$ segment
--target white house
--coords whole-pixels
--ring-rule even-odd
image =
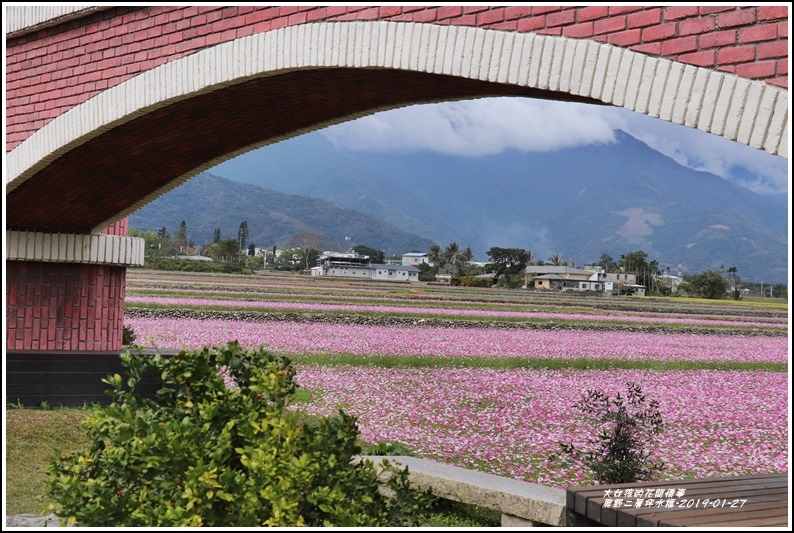
[[[419,269],[413,266],[382,264],[371,264],[372,273],[371,274],[372,279],[380,280],[399,281],[418,281]]]
[[[645,296],[645,287],[636,283],[636,274],[630,273],[613,273],[605,272],[603,268],[597,265],[586,265],[583,269],[579,269],[567,266],[541,265],[530,265],[525,268],[525,287],[546,290],[573,291],[599,291],[610,292],[619,291],[620,293],[641,296]]]
[[[429,263],[428,258],[428,253],[410,252],[402,255],[402,266],[412,266],[416,267],[422,263]]]
[[[574,291],[598,291],[603,290],[603,283],[593,272],[568,266],[540,265],[530,265],[525,268],[525,287],[547,290]]]
[[[319,265],[311,269],[311,276],[327,276],[396,281],[418,281],[419,269],[413,266],[382,264],[373,264],[368,256],[360,255],[356,253],[345,253],[325,252],[318,260]]]

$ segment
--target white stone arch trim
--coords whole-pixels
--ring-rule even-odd
[[[5,230],[6,260],[90,264],[131,267],[143,266],[145,242],[143,238],[101,234],[86,235],[82,234],[61,234],[26,231]]]
[[[303,69],[334,67],[365,68],[389,68],[441,74],[562,92],[585,97],[722,136],[788,158],[788,90],[762,82],[642,54],[605,43],[529,33],[516,33],[470,27],[378,21],[315,23],[287,27],[226,42],[154,68],[101,93],[51,121],[10,152],[7,158],[6,194],[66,152],[111,129],[170,104],[252,79]],[[246,149],[207,164],[171,184],[170,188]],[[379,111],[369,110],[335,121],[340,122]],[[138,204],[133,211],[165,192],[160,191]],[[314,130],[331,124],[316,124]]]

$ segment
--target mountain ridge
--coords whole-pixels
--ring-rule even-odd
[[[372,215],[413,233],[420,234],[443,246],[453,241],[473,249],[477,258],[486,261],[485,252],[492,246],[529,248],[541,260],[558,253],[581,264],[598,260],[603,252],[617,259],[623,254],[640,249],[675,272],[680,261],[685,271],[696,272],[725,265],[736,266],[743,278],[779,282],[788,281],[787,208],[711,173],[689,169],[621,130],[615,130],[613,141],[543,153],[508,150],[497,155],[458,157],[428,152],[407,154],[340,151],[319,131],[259,149],[210,169],[236,181],[259,184],[279,191],[316,197]]]
[[[129,216],[129,225],[142,231],[155,230],[165,227],[173,234],[184,219],[188,227],[187,235],[198,244],[211,243],[215,228],[221,228],[221,239],[235,238],[241,222],[246,221],[249,228],[248,242],[261,247],[300,245],[298,241],[301,234],[313,234],[323,236],[323,247],[344,250],[347,246],[364,245],[397,253],[414,249],[426,249],[432,244],[430,240],[400,229],[373,216],[335,205],[326,201],[306,196],[288,194],[246,183],[237,182],[205,171]]]

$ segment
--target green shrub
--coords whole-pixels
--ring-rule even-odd
[[[136,339],[136,335],[134,331],[131,327],[125,326],[123,328],[123,342],[122,340],[124,346],[129,346],[133,345]]]
[[[514,289],[522,287],[524,283],[524,278],[523,274],[505,274],[500,276],[498,280],[498,286],[502,288],[507,288]]]
[[[489,278],[479,278],[472,276],[462,276],[460,279],[461,286],[490,288],[493,284],[493,279]]]
[[[432,500],[428,492],[409,491],[407,470],[398,470],[384,461],[382,467],[392,472],[388,484],[392,498],[382,497],[373,461],[353,461],[362,449],[355,443],[359,432],[354,418],[342,412],[309,425],[300,423],[298,416],[285,408],[296,387],[291,361],[262,349],[245,351],[235,342],[222,346],[182,352],[172,357],[143,356],[138,348],[123,355],[127,379],[117,374],[106,378],[114,402],[85,419],[92,445],[87,452],[67,452],[49,465],[49,490],[56,504],[49,510],[81,526],[346,526],[412,525]],[[147,372],[162,378],[164,385],[154,401],[134,394],[135,385]]]
[[[389,456],[417,456],[417,454],[398,441],[390,441],[388,442],[379,442],[368,447],[364,452],[366,455]]]
[[[602,484],[628,483],[652,480],[666,468],[663,462],[651,460],[655,442],[663,427],[662,419],[657,400],[651,400],[646,407],[646,397],[637,383],[627,382],[628,392],[624,399],[619,392],[613,398],[597,390],[591,390],[574,406],[580,411],[594,418],[595,428],[601,432],[588,444],[587,449],[579,448],[570,443],[559,443],[564,463],[571,463],[590,470],[596,481]]]

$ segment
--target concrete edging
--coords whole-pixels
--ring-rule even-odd
[[[400,469],[408,467],[410,483],[424,489],[430,488],[435,496],[502,512],[502,522],[506,527],[519,525],[519,519],[545,525],[565,526],[566,500],[565,490],[522,481],[436,462],[428,459],[405,456],[364,456],[360,458],[372,461],[377,468],[386,459]],[[530,524],[522,522],[523,527]]]

